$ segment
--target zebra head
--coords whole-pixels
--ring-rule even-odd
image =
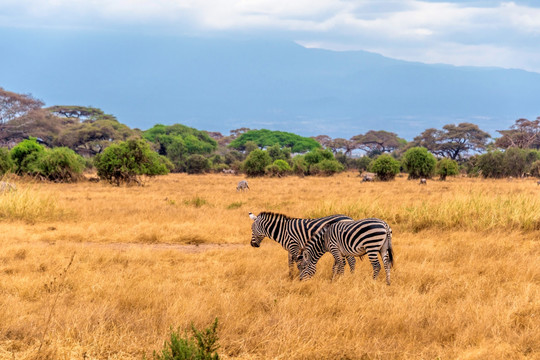
[[[252,234],[251,241],[250,243],[252,247],[260,247],[260,242],[264,239],[265,235],[261,229],[260,228],[260,219],[258,219],[258,217],[254,215],[253,215],[250,211],[249,216],[254,221],[252,225]]]
[[[309,256],[309,254],[306,250],[305,247],[301,247],[299,251],[297,258],[296,256],[297,267],[300,272],[302,272],[307,265]]]

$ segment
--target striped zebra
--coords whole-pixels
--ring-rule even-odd
[[[386,273],[386,282],[390,286],[390,269],[393,265],[393,251],[391,242],[392,232],[387,223],[382,220],[374,218],[369,218],[356,221],[346,221],[334,223],[327,226],[313,236],[299,255],[300,266],[301,270],[300,279],[303,280],[311,278],[316,273],[316,265],[320,258],[328,251],[334,256],[333,277],[343,274],[344,270],[344,256],[364,256],[366,253],[373,267],[373,279],[376,279],[381,268],[378,258],[378,254],[381,254],[382,259]]]
[[[352,221],[352,219],[344,215],[335,215],[314,219],[309,219],[291,218],[285,215],[271,212],[263,212],[256,216],[250,212],[248,216],[253,220],[251,244],[252,247],[259,247],[262,240],[267,237],[279,243],[282,247],[288,251],[288,256],[289,276],[293,279],[294,266],[301,248],[305,247],[306,243],[311,237],[325,226],[331,224],[341,221],[346,220]],[[354,256],[349,256],[347,260],[352,271],[354,271],[355,264],[355,260]]]

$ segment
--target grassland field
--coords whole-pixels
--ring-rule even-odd
[[[218,318],[219,354],[223,359],[540,359],[540,189],[535,179],[495,180],[452,178],[445,182],[428,180],[426,187],[400,176],[393,182],[361,183],[355,172],[329,177],[248,178],[251,190],[239,193],[234,189],[241,176],[173,174],[149,180],[144,187],[119,187],[85,181],[74,184],[37,183],[29,180],[7,179],[17,184],[18,191],[0,194],[0,359],[142,359],[161,349],[171,329],[205,328]],[[391,286],[385,285],[384,276],[373,282],[370,261],[358,262],[356,272],[331,282],[332,255],[322,257],[313,280],[303,282],[288,279],[287,252],[272,240],[264,239],[260,248],[250,248],[251,222],[248,212],[274,211],[294,217],[317,217],[340,213],[356,218],[379,217],[392,226],[395,257]]]

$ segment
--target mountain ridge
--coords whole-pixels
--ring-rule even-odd
[[[195,128],[227,134],[229,130],[242,127],[288,131],[306,136],[323,134],[348,138],[372,129],[392,131],[409,140],[429,127],[439,128],[448,123],[472,122],[496,136],[495,130],[509,128],[517,118],[535,118],[540,115],[540,74],[523,70],[419,63],[393,59],[365,51],[335,51],[307,48],[295,43],[278,40],[246,40],[186,38],[116,34],[103,37],[93,33],[75,33],[69,36],[48,32],[37,35],[31,31],[15,33],[4,45],[7,56],[0,57],[0,85],[7,90],[26,93],[30,92],[50,105],[63,104],[92,105],[114,115],[129,126],[145,129],[157,124],[181,123]]]

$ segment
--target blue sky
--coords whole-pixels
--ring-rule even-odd
[[[457,65],[494,66],[540,72],[540,0],[507,1],[463,0],[459,1],[375,0],[338,1],[334,0],[244,0],[240,1],[208,0],[0,0],[0,36],[8,34],[2,30],[24,29],[53,29],[70,33],[74,31],[102,32],[104,37],[111,32],[147,33],[177,36],[206,37],[224,36],[249,39],[270,37],[291,40],[305,46],[335,50],[366,50],[394,58],[429,63],[443,63]]]

